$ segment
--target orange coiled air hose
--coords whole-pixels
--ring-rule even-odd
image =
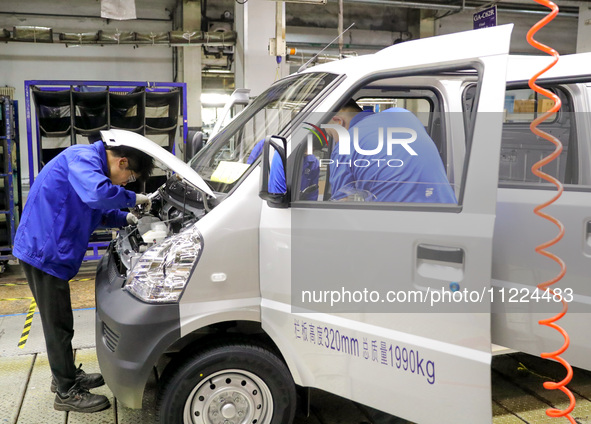
[[[557,256],[545,250],[562,239],[564,232],[564,226],[559,220],[541,211],[562,196],[563,186],[560,181],[540,170],[542,166],[546,165],[560,156],[563,147],[561,142],[555,137],[537,128],[539,124],[543,122],[560,109],[561,105],[560,98],[555,94],[539,86],[535,82],[539,76],[546,72],[557,63],[559,55],[557,51],[536,41],[533,37],[539,30],[550,22],[558,13],[558,6],[549,0],[533,0],[551,9],[550,13],[531,28],[527,34],[527,40],[530,45],[554,57],[553,61],[545,68],[533,76],[529,81],[529,87],[538,93],[554,100],[555,104],[551,109],[533,121],[530,126],[531,132],[553,143],[556,147],[553,153],[542,159],[532,166],[532,172],[537,176],[556,185],[558,192],[552,199],[533,208],[535,214],[550,221],[558,227],[559,231],[558,235],[551,240],[536,247],[536,252],[553,260],[559,264],[561,269],[557,276],[538,285],[538,289],[544,291],[548,290],[554,298],[555,292],[549,287],[563,278],[566,272],[566,266],[563,260]],[[546,414],[551,417],[566,417],[572,424],[577,423],[570,415],[574,408],[576,403],[573,393],[565,386],[571,381],[573,374],[572,368],[568,362],[559,356],[566,351],[570,343],[570,338],[565,330],[555,323],[566,314],[569,305],[558,294],[563,305],[562,311],[554,317],[538,321],[540,325],[548,326],[560,332],[564,339],[564,343],[560,349],[550,353],[544,352],[540,356],[547,359],[553,359],[562,364],[567,371],[566,377],[561,382],[544,382],[543,386],[548,390],[560,390],[568,396],[570,404],[565,410],[553,408],[546,409]]]

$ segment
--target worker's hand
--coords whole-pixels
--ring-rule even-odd
[[[137,217],[131,213],[128,213],[126,217],[127,223],[130,225],[137,225],[139,221]]]
[[[136,206],[142,204],[142,205],[146,204],[145,205],[142,209],[147,213],[151,210],[151,199],[146,195],[137,192],[136,197]]]

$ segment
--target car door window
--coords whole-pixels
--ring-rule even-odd
[[[294,139],[305,138],[296,154],[293,195],[296,201],[396,203],[417,204],[458,205],[461,189],[461,175],[454,175],[453,168],[448,160],[448,150],[452,149],[446,135],[446,124],[444,103],[438,86],[443,78],[456,78],[451,76],[433,76],[434,86],[415,85],[407,78],[385,78],[368,82],[353,93],[349,99],[343,99],[341,106],[317,125],[310,123],[298,134],[294,134]],[[341,132],[329,128],[336,124],[349,127]],[[429,79],[426,74],[414,79],[420,83]],[[353,100],[355,105],[342,107],[348,100]],[[339,141],[343,135],[346,143]]]
[[[555,147],[551,142],[536,135],[530,130],[530,124],[544,113],[548,112],[554,104],[553,100],[540,95],[524,84],[512,85],[506,89],[503,117],[503,125],[499,169],[499,186],[507,188],[536,188],[541,189],[554,187],[553,185],[533,174],[531,169],[534,164],[554,151]],[[546,84],[542,86],[558,96],[562,103],[561,109],[538,126],[539,129],[559,139],[563,146],[562,151],[558,159],[541,168],[542,171],[558,179],[562,183],[570,186],[579,184],[579,165],[577,139],[576,115],[574,111],[573,100],[568,86],[555,84],[551,85]],[[475,86],[468,86],[464,92],[464,110],[471,112]],[[470,118],[465,122],[469,124]]]
[[[530,123],[548,111],[554,106],[554,101],[539,94],[529,88],[511,88],[506,91],[505,99],[504,118],[499,173],[499,184],[504,185],[526,183],[545,184],[546,181],[533,174],[531,169],[534,164],[554,151],[555,145],[539,137],[530,130]],[[567,92],[559,87],[551,87],[551,91],[558,95],[562,102],[561,110],[539,125],[539,129],[559,139],[563,145],[563,150],[559,158],[541,169],[543,171],[556,178],[563,183],[572,184],[576,179],[574,164],[574,153],[571,149],[575,135],[571,102]]]

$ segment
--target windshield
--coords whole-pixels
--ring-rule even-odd
[[[301,110],[314,99],[335,79],[336,75],[324,73],[307,73],[279,81],[259,96],[233,121],[217,136],[209,143],[191,160],[190,164],[212,188],[215,192],[228,193],[248,168],[252,166],[262,151],[262,143],[267,135],[276,135],[281,134]]]

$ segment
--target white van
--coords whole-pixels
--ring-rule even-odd
[[[551,197],[550,186],[529,175],[528,168],[550,149],[529,132],[529,122],[549,106],[527,88],[527,79],[551,60],[547,58],[508,58],[511,25],[405,42],[373,54],[317,66],[274,83],[218,134],[186,165],[136,134],[114,130],[102,132],[106,143],[124,144],[146,150],[176,173],[153,195],[152,215],[142,218],[138,227],[126,227],[100,262],[97,275],[97,353],[104,378],[114,395],[128,407],[141,408],[145,384],[155,368],[161,383],[159,414],[161,423],[290,424],[296,408],[296,388],[318,388],[417,423],[491,423],[491,343],[534,354],[559,348],[561,337],[537,325],[538,316],[547,317],[560,306],[535,300],[534,286],[558,272],[556,264],[534,253],[534,246],[554,236],[555,228],[533,215],[533,206]],[[331,182],[331,151],[336,145],[323,132],[332,115],[351,98],[364,108],[376,112],[394,106],[412,111],[419,121],[437,149],[446,178],[456,198],[456,203],[429,203],[428,198],[435,187],[415,181],[427,198],[426,202],[381,201],[370,191],[336,202]],[[567,185],[562,199],[549,210],[565,223],[567,236],[553,251],[564,257],[570,270],[560,284],[574,311],[584,312],[591,293],[587,280],[591,266],[591,200],[590,75],[584,64],[591,63],[591,54],[563,57],[543,83],[563,99],[563,110],[544,125],[567,145],[558,163],[548,170]],[[584,316],[569,313],[563,321],[573,340],[566,356],[576,366],[591,369],[590,340],[585,335]],[[269,173],[286,179],[286,193],[269,194]],[[413,147],[408,136],[398,139],[390,134],[388,143]],[[468,296],[459,302],[451,296],[459,293]]]

